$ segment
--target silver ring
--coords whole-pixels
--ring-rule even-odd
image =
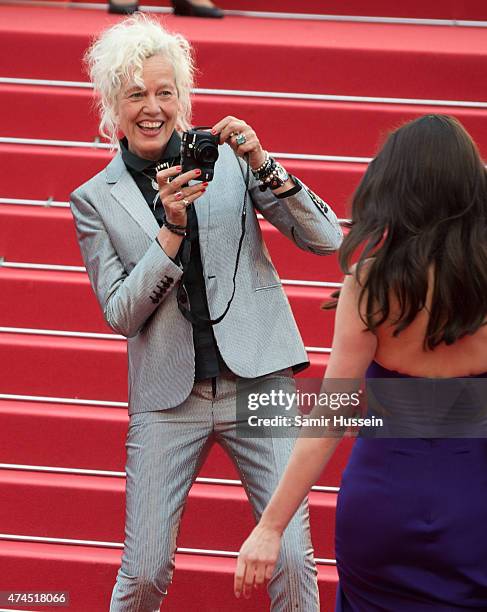
[[[239,133],[236,137],[236,141],[237,145],[241,145],[245,144],[247,140],[245,135],[243,133]]]
[[[187,207],[192,203],[186,199],[183,199],[182,201],[185,205]]]

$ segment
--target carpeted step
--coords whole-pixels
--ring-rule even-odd
[[[269,91],[292,91],[352,95],[442,99],[456,99],[460,91],[464,100],[484,100],[485,89],[482,79],[471,78],[471,74],[481,74],[487,52],[487,43],[484,28],[455,28],[453,37],[451,27],[296,20],[249,19],[244,17],[226,17],[224,24],[220,20],[182,19],[168,16],[163,19],[170,29],[177,29],[194,43],[200,76],[198,82],[199,87]],[[67,80],[86,80],[80,60],[92,36],[105,27],[120,20],[102,11],[61,10],[57,8],[12,6],[0,6],[0,72],[2,76]],[[267,66],[280,66],[279,70],[262,70],[256,60],[263,57]],[[46,58],[41,62],[32,62],[33,57]],[[63,119],[73,120],[68,112]]]
[[[35,591],[70,591],[69,612],[106,612],[121,559],[121,549],[12,541],[4,540],[0,542],[0,563],[3,569],[2,579],[9,589]],[[169,593],[162,609],[166,612],[236,612],[260,612],[268,608],[269,601],[263,589],[256,592],[251,600],[242,599],[237,602],[233,594],[233,576],[236,563],[234,559],[216,556],[177,554],[175,561],[176,569]],[[322,612],[333,612],[337,577],[335,566],[319,565],[318,572]],[[41,611],[53,609],[41,606],[34,609]]]
[[[293,13],[360,16],[397,17],[412,18],[474,20],[487,20],[487,10],[482,0],[449,0],[439,3],[435,0],[399,0],[392,3],[387,0],[346,0],[328,0],[322,3],[311,0],[303,0],[298,4],[293,0],[219,0],[218,5],[224,10],[255,11],[267,11]],[[148,3],[160,6],[170,5],[166,0],[148,0]]]
[[[111,472],[124,472],[126,455],[125,443],[128,424],[127,408],[110,407],[14,400],[0,400],[0,464],[32,465],[79,470],[101,470]],[[240,476],[227,454],[218,444],[214,444],[199,474],[203,478],[239,480]],[[316,484],[322,486],[338,487],[355,438],[347,435],[340,443]],[[72,444],[76,440],[90,440],[89,444]]]
[[[6,261],[78,266],[84,265],[77,241],[72,214],[68,208],[14,205],[0,205],[0,253]],[[263,237],[278,272],[283,279],[341,282],[342,276],[336,255],[318,256],[300,249],[273,226],[265,220],[260,220]],[[19,240],[18,236],[29,236],[29,240]]]
[[[21,395],[35,395],[49,397],[60,397],[107,401],[127,401],[127,364],[126,341],[115,339],[94,339],[48,336],[34,334],[0,333],[0,361],[3,365],[2,393]],[[328,354],[314,351],[308,355],[311,365],[300,375],[309,378],[322,379],[328,359]]]
[[[51,198],[57,201],[67,201],[74,188],[83,183],[103,169],[109,162],[112,157],[108,150],[85,147],[51,146],[38,145],[8,144],[0,143],[0,164],[3,170],[0,182],[0,197],[7,198],[21,198],[46,200]]]
[[[84,148],[12,144],[0,144],[0,164],[4,171],[0,183],[0,197],[5,198],[36,199],[45,200],[51,198],[57,201],[67,201],[72,191],[104,168],[111,158],[108,151]],[[331,205],[338,216],[343,218],[348,216],[347,203],[366,168],[366,163],[354,163],[284,159],[280,158],[287,170],[299,178]],[[31,174],[34,170],[36,180],[31,180]]]
[[[264,11],[335,15],[366,16],[441,19],[476,20],[487,20],[487,10],[482,0],[449,0],[439,3],[434,0],[400,0],[392,3],[387,0],[346,0],[328,0],[322,3],[311,0],[303,0],[298,4],[293,0],[219,0],[218,5],[224,10],[255,11]],[[159,6],[170,5],[166,0],[148,0],[147,3]]]
[[[7,327],[57,330],[94,333],[113,333],[105,321],[101,310],[90,285],[87,274],[78,272],[31,270],[0,268],[0,291],[2,299],[7,307],[2,317],[2,326]],[[333,289],[288,285],[284,287],[300,331],[306,346],[331,347],[334,319],[334,311],[322,311],[321,306],[328,300]]]
[[[0,487],[2,491],[2,503],[0,507],[0,521],[3,533],[20,535],[120,543],[124,542],[125,506],[125,478],[47,473],[0,469]],[[184,513],[178,540],[178,547],[198,549],[238,551],[255,524],[254,517],[243,486],[196,483],[191,489]],[[315,558],[334,559],[334,529],[337,493],[312,491],[309,496],[311,528]],[[212,517],[210,521],[201,521],[203,516]]]
[[[387,17],[424,19],[487,20],[487,11],[482,0],[447,0],[439,4],[433,0],[426,2],[419,0],[403,0],[392,4],[386,0],[369,0],[365,3],[361,0],[350,0],[345,3],[339,0],[329,0],[321,5],[314,0],[302,0],[297,6],[295,0],[219,0],[218,6],[227,11],[269,12],[292,14],[309,14],[310,16],[327,15],[351,16],[352,18],[363,16]],[[171,3],[167,0],[144,0],[143,6],[172,8]],[[74,2],[86,2],[87,0],[74,0]],[[58,0],[61,4],[67,0]],[[88,0],[93,3],[98,0]]]
[[[254,128],[264,147],[272,152],[367,157],[373,156],[390,131],[402,124],[419,116],[432,113],[449,114],[459,119],[477,142],[483,152],[487,154],[487,109],[440,106],[311,101],[287,99],[257,98],[240,96],[196,95],[193,99],[194,114],[193,125],[212,125],[227,115],[232,115],[243,119]],[[92,92],[86,89],[14,85],[0,85],[0,94],[6,109],[2,124],[2,136],[25,138],[52,139],[93,142],[98,136],[98,120],[94,108]],[[59,120],[67,110],[78,119],[74,122]],[[42,106],[44,119],[40,122],[37,111]]]

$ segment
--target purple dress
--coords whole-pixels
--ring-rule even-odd
[[[339,580],[335,612],[457,612],[461,610],[487,611],[487,437],[408,437],[358,437],[343,475],[337,503],[336,526],[336,555]],[[413,378],[372,363],[366,374],[368,379]],[[407,411],[405,399],[401,395],[395,403]],[[416,409],[419,395],[406,399]],[[462,409],[462,400],[453,398],[451,404]],[[487,373],[474,378],[486,379]]]

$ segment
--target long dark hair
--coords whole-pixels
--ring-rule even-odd
[[[409,326],[426,303],[430,267],[434,272],[430,315],[423,346],[431,349],[443,342],[448,345],[468,334],[473,334],[483,324],[487,314],[487,173],[476,146],[461,124],[455,118],[444,115],[427,115],[410,122],[391,133],[379,153],[370,164],[353,197],[351,228],[340,249],[339,259],[343,272],[349,273],[352,260],[358,256],[356,275],[363,279],[360,300],[367,328],[373,331],[390,317],[390,295],[398,299],[398,316],[393,319],[395,337]],[[360,272],[368,258],[373,258],[365,275]]]

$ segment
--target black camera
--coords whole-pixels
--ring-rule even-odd
[[[215,163],[219,155],[218,149],[219,139],[219,135],[213,135],[204,128],[194,128],[183,133],[181,144],[181,159],[182,173],[199,168],[203,172],[197,180],[206,181],[210,181],[213,179]]]

